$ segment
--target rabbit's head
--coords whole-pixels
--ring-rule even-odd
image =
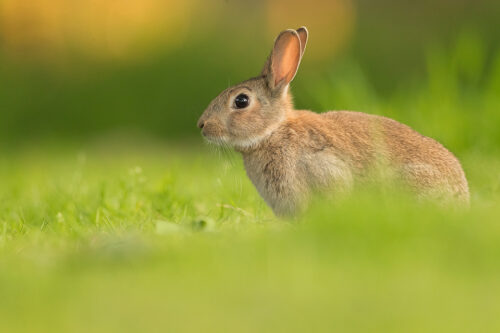
[[[295,30],[286,30],[280,33],[275,41],[273,49],[262,71],[260,76],[250,79],[225,90],[211,102],[198,121],[198,127],[202,130],[202,134],[210,141],[235,147],[237,149],[246,149],[256,145],[275,130],[284,119],[287,111],[293,108],[288,90],[289,85],[296,73],[306,45],[308,33],[305,27]]]

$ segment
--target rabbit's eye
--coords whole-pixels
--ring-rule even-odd
[[[245,108],[249,105],[249,98],[247,95],[243,94],[239,94],[235,99],[234,101],[236,108],[240,109]]]

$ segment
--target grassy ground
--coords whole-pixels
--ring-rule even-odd
[[[426,60],[428,71],[426,81],[414,84],[403,78],[399,88],[382,96],[363,74],[363,69],[350,62],[319,74],[302,73],[294,83],[298,108],[329,109],[351,109],[390,116],[444,143],[461,159],[470,183],[472,198],[471,210],[448,211],[428,205],[418,205],[405,196],[380,193],[359,193],[338,202],[316,202],[307,214],[292,222],[275,219],[246,177],[239,157],[232,153],[218,153],[201,144],[201,137],[189,144],[182,139],[168,143],[117,139],[105,139],[77,148],[61,144],[33,142],[0,150],[0,332],[105,332],[232,331],[444,332],[500,332],[500,157],[499,153],[500,131],[500,54],[486,60],[481,44],[465,36],[454,47],[430,50]],[[58,120],[64,125],[66,120],[52,115],[30,98],[19,98],[14,88],[3,92],[20,108],[3,107],[21,113],[24,109],[36,110],[41,120],[32,119],[33,128]],[[30,141],[30,128],[7,118],[3,126]],[[68,99],[69,107],[60,107],[60,112],[79,107],[83,114],[94,107]],[[63,84],[53,91],[58,96],[87,96],[77,89],[69,95]],[[182,122],[193,128],[200,110],[190,111]],[[140,113],[144,96],[128,108],[135,116],[148,118]],[[54,106],[41,90],[27,90],[28,97],[38,91],[48,109]],[[164,132],[181,124],[175,121],[157,124]],[[99,90],[106,101],[114,101],[105,87]],[[153,101],[168,101],[160,88]],[[112,112],[121,113],[120,106],[111,105]],[[96,109],[103,113],[109,104]],[[92,113],[86,121],[94,123]]]
[[[0,332],[71,332],[259,331],[426,332],[431,331],[496,332],[500,331],[500,241],[500,159],[483,154],[469,153],[461,155],[472,189],[472,208],[468,211],[446,211],[435,207],[416,205],[405,197],[363,193],[337,203],[319,202],[298,221],[278,221],[261,200],[245,175],[239,158],[236,154],[219,155],[205,146],[169,144],[119,145],[107,143],[90,145],[83,149],[42,147],[5,153],[0,163]]]

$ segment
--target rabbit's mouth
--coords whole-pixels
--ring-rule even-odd
[[[207,142],[219,145],[227,146],[229,144],[228,140],[229,141],[227,137],[223,136],[216,136],[203,133],[202,134],[204,138]]]

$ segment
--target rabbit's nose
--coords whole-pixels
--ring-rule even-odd
[[[204,122],[202,121],[198,123],[198,127],[201,129],[203,129],[204,125]]]

